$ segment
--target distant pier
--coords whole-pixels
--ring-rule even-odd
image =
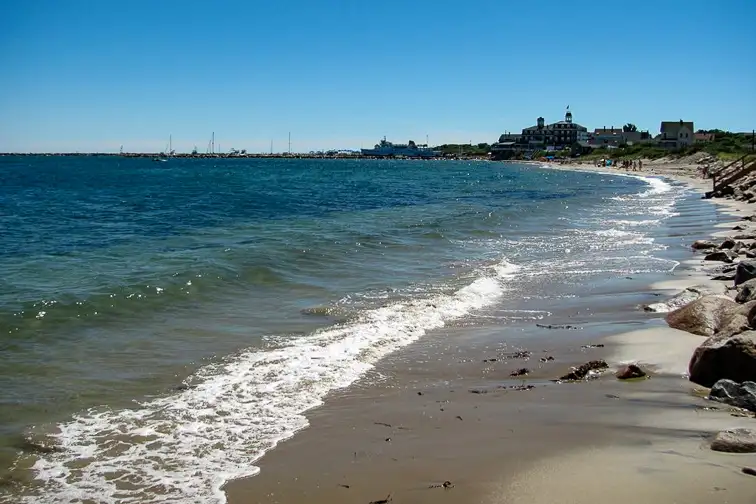
[[[160,158],[165,159],[169,158],[190,159],[315,159],[407,159],[438,160],[460,159],[469,160],[487,160],[490,156],[480,155],[444,155],[426,158],[397,156],[393,157],[367,156],[357,153],[338,153],[334,154],[320,153],[284,153],[276,154],[262,153],[256,154],[252,153],[238,154],[195,154],[179,153],[168,156],[162,153],[0,153],[0,156],[35,156],[52,157],[56,156],[63,157],[110,157],[133,158]]]

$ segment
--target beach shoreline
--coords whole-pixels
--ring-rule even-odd
[[[626,313],[631,307],[620,301],[582,331],[561,343],[555,336],[526,330],[499,349],[468,344],[461,349],[440,343],[457,338],[491,341],[468,334],[496,328],[452,329],[443,338],[437,333],[379,362],[375,370],[352,386],[329,395],[324,405],[306,414],[311,425],[260,459],[261,475],[227,483],[225,490],[230,504],[265,502],[372,502],[391,497],[392,502],[497,502],[583,502],[612,495],[614,502],[633,502],[641,497],[653,502],[752,502],[755,482],[739,472],[741,465],[756,465],[755,456],[716,453],[701,445],[719,429],[749,425],[750,418],[733,418],[724,408],[704,409],[700,388],[685,378],[689,358],[703,338],[667,327],[659,317],[650,319]],[[639,176],[662,176],[681,182],[702,194],[711,182],[697,177],[695,165],[637,172],[587,165],[557,165],[549,168]],[[649,285],[647,290],[662,299],[711,280],[699,261],[692,257],[675,271],[674,279]],[[611,372],[590,383],[556,385],[550,380],[575,365],[597,358],[606,359]],[[713,236],[753,207],[744,202],[712,199],[724,221],[708,231]],[[641,383],[621,383],[612,376],[614,370],[631,361],[650,371],[652,378]],[[535,367],[525,380],[512,379],[508,374],[519,366]],[[516,357],[522,350],[533,353],[526,360]],[[501,356],[482,366],[492,354]],[[379,377],[377,386],[367,384]]]

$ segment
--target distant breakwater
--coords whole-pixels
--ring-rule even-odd
[[[280,154],[190,154],[183,153],[166,156],[160,153],[82,153],[77,152],[73,153],[0,153],[0,157],[16,156],[65,157],[112,157],[135,158],[153,158],[210,159],[214,158],[233,159],[263,159],[267,158],[274,159],[385,159],[411,159],[434,160],[454,159],[459,160],[489,160],[489,156],[479,155],[451,155],[428,158],[420,158],[400,156],[381,157],[377,156],[367,156],[360,154],[324,154],[306,153],[290,154],[286,153]]]

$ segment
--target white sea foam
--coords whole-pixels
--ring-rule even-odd
[[[642,237],[644,234],[626,231],[615,229],[605,229],[601,230],[593,231],[593,234],[600,236],[609,237]]]
[[[610,225],[615,225],[625,227],[631,227],[652,226],[657,224],[662,221],[659,219],[632,220],[621,219],[614,220],[605,221],[605,224]]]
[[[648,190],[639,194],[640,197],[646,197],[666,193],[672,190],[672,186],[661,178],[649,177],[637,177],[652,186]]]
[[[179,393],[140,403],[134,409],[88,411],[58,426],[60,433],[55,435],[61,451],[41,455],[33,467],[43,484],[38,495],[26,498],[24,502],[66,503],[94,498],[99,502],[169,502],[173,503],[226,502],[222,485],[232,479],[256,474],[259,470],[250,464],[281,441],[308,425],[304,411],[321,404],[325,395],[332,390],[348,386],[370,369],[378,359],[416,340],[427,332],[495,302],[506,290],[506,280],[516,273],[518,266],[504,261],[483,272],[480,277],[451,295],[441,295],[394,304],[365,312],[354,322],[321,330],[302,338],[293,338],[278,348],[249,350],[199,370],[191,381],[192,387]]]

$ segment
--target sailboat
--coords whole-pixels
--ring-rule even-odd
[[[167,149],[157,157],[152,159],[154,160],[152,161],[159,162],[167,162],[168,158],[172,156],[174,152],[172,148],[172,135],[170,135],[169,138],[169,143]]]

